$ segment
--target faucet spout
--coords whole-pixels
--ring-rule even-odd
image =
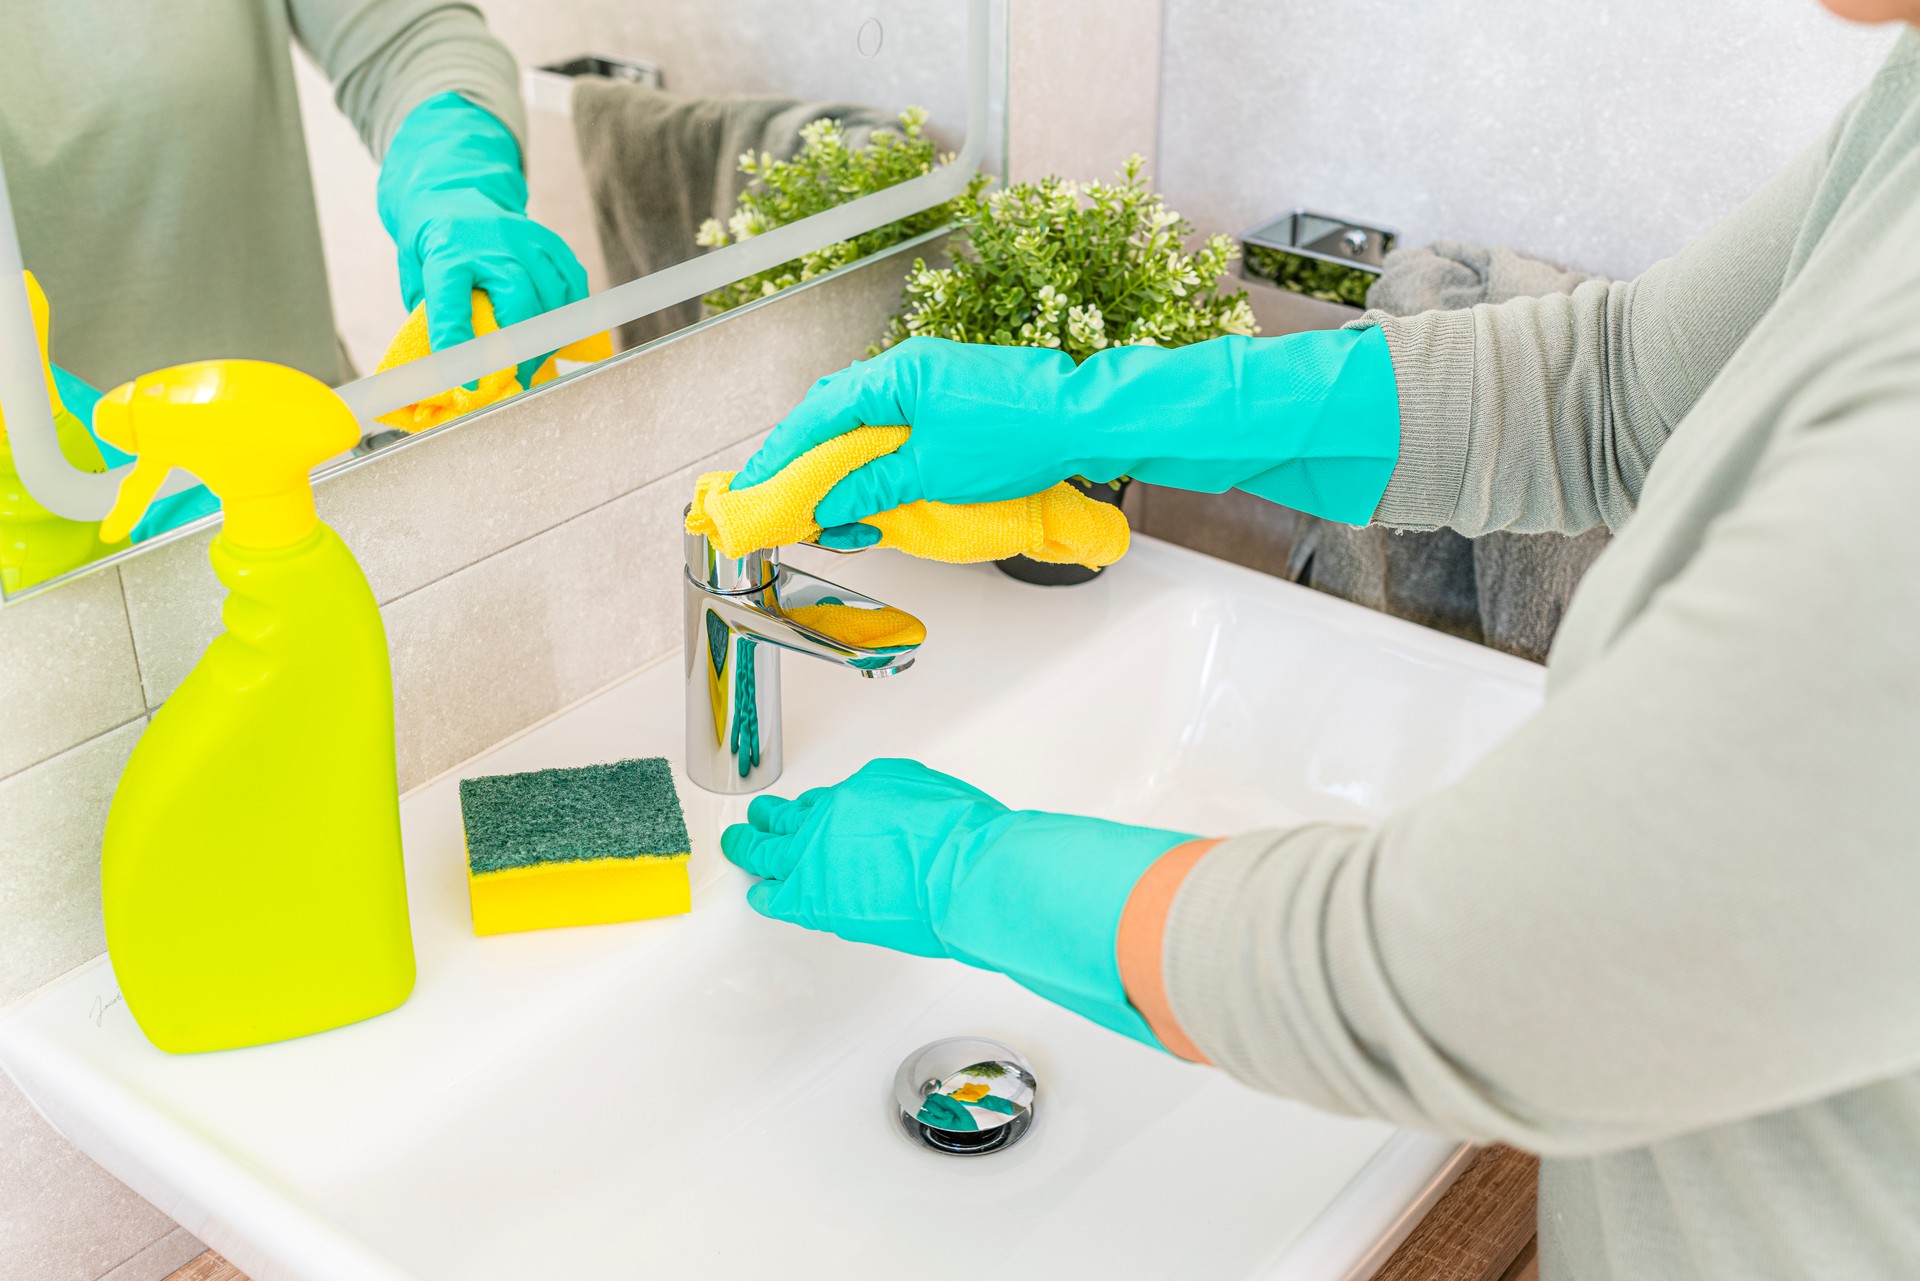
[[[693,782],[710,791],[731,794],[753,793],[775,782],[783,767],[779,660],[783,650],[830,663],[872,680],[910,668],[927,633],[913,615],[778,561],[778,549],[765,549],[737,559],[721,557],[704,535],[687,534],[683,601],[687,771]]]

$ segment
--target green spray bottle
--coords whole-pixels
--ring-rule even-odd
[[[221,499],[225,519],[209,557],[227,591],[222,633],[151,721],[121,777],[109,814],[102,855],[102,889],[108,952],[129,1011],[155,1046],[176,1053],[227,1049],[302,1036],[387,1012],[407,999],[415,976],[401,849],[390,665],[377,601],[349,549],[315,514],[310,468],[350,447],[360,436],[353,414],[329,388],[305,374],[260,361],[196,362],[148,374],[107,394],[95,411],[95,431],[137,459],[101,532],[111,542],[135,525],[172,467],[189,469]]]

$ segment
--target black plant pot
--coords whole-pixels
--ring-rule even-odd
[[[1062,586],[1082,584],[1094,580],[1103,570],[1075,564],[1057,564],[1037,561],[1025,556],[1017,556],[993,562],[1002,572],[1019,581],[1042,586]],[[1118,487],[1102,482],[1090,482],[1076,476],[1067,482],[1083,493],[1097,501],[1120,506],[1128,481],[1121,481]]]

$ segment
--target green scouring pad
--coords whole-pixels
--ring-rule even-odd
[[[621,922],[690,911],[689,838],[668,761],[655,757],[573,768],[561,768],[460,780],[460,802],[466,837],[470,898],[475,933],[484,935],[569,925]]]

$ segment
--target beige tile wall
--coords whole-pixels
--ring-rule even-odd
[[[1008,13],[1007,166],[1010,179],[1023,182],[1052,174],[1080,181],[1110,177],[1133,152],[1155,161],[1159,131],[1162,0],[1103,0],[1097,7],[1066,0],[1011,0]]]
[[[413,787],[678,645],[678,517],[698,471],[736,465],[818,375],[861,355],[896,302],[904,263],[876,263],[484,414],[320,486],[321,513],[355,549],[382,604],[394,666],[402,786]],[[103,951],[96,864],[110,792],[148,716],[180,682],[217,630],[220,590],[205,557],[210,536],[202,534],[0,609],[0,1007]],[[59,1138],[0,1075],[0,1276],[9,1281],[151,1281],[178,1266],[191,1238]]]

